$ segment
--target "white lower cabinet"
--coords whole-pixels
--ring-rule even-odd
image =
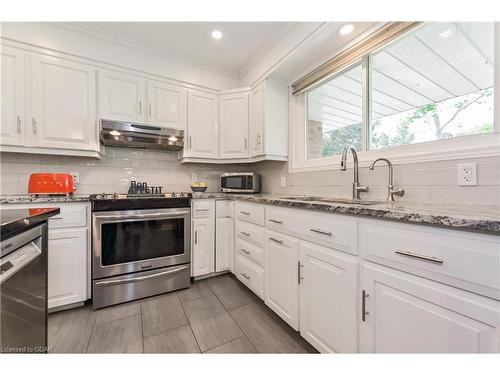
[[[87,294],[87,277],[86,273],[87,253],[87,228],[76,228],[74,229],[59,229],[49,230],[48,251],[48,308],[53,308],[80,302],[86,300]]]
[[[208,274],[214,272],[214,221],[213,217],[209,217],[205,218],[193,219],[193,244],[192,267],[192,276],[194,277]]]
[[[218,200],[216,203],[216,224],[215,269],[216,272],[220,272],[228,270],[234,273],[234,248],[235,244],[234,239],[234,234],[233,201],[225,200]]]
[[[499,351],[500,302],[409,274],[381,266],[364,263],[361,267],[361,293],[365,292],[364,305],[360,310],[360,351],[367,353],[487,353]]]
[[[300,331],[302,336],[321,353],[357,353],[358,321],[357,307],[358,285],[358,263],[357,258],[322,246],[302,241],[299,248],[300,270]]]
[[[298,244],[300,240],[274,232],[266,231],[265,244],[265,303],[295,330],[299,330],[299,309],[298,278]]]

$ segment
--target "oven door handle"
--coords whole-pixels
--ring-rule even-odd
[[[155,278],[182,271],[189,268],[189,265],[182,266],[178,266],[169,270],[150,275],[144,276],[135,277],[126,279],[113,280],[96,282],[94,286],[101,286],[116,285],[134,282],[146,280]]]
[[[180,213],[146,213],[148,214],[128,215],[101,215],[97,216],[96,214],[96,219],[103,220],[122,220],[137,219],[158,218],[156,219],[165,218],[176,218],[174,217],[180,218],[184,216],[184,214]]]

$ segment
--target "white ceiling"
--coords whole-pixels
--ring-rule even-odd
[[[253,63],[262,57],[293,27],[294,23],[288,22],[79,22],[72,25],[103,36],[116,39],[160,52],[181,60],[190,62],[208,69],[241,77],[247,72]],[[219,40],[212,39],[210,34],[215,29],[223,31],[223,38]]]

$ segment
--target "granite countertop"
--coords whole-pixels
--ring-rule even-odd
[[[42,196],[34,196],[27,194],[22,195],[2,195],[0,198],[0,204],[6,204],[29,203],[48,203],[52,202],[56,203],[73,202],[82,202],[89,201],[89,195],[79,194],[64,195]]]
[[[51,217],[61,213],[59,208],[24,208],[22,209],[0,209],[0,216],[1,221],[0,230],[0,235],[3,240],[24,230],[35,225],[47,220]]]
[[[203,193],[194,195],[193,198],[210,198],[229,199],[247,201],[281,206],[323,211],[339,214],[368,217],[395,221],[444,227],[452,229],[480,232],[489,234],[500,235],[500,207],[496,206],[487,207],[483,206],[422,203],[414,202],[372,202],[368,205],[362,204],[348,203],[350,199],[338,199],[338,202],[325,202],[324,199],[335,199],[337,198],[288,196],[269,194],[239,194],[217,193]]]

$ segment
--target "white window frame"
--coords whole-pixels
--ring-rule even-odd
[[[362,138],[363,150],[358,150],[359,165],[366,168],[374,159],[381,157],[389,158],[395,164],[404,164],[448,160],[500,156],[500,22],[495,22],[495,32],[494,53],[495,57],[494,84],[495,91],[494,102],[494,122],[493,133],[471,135],[419,143],[375,150],[368,150],[369,135],[367,130],[363,131]],[[306,94],[292,95],[292,91],[290,91],[289,151],[289,172],[293,173],[310,171],[331,170],[340,169],[340,155],[314,159],[306,159]],[[369,83],[368,64],[369,58],[365,57],[362,61],[363,79],[363,104],[362,125],[363,129],[368,129],[370,114],[368,103]]]

